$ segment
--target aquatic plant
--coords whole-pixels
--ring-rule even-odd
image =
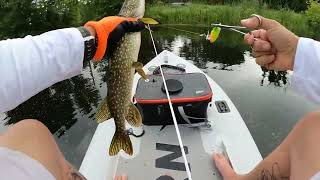
[[[179,7],[167,5],[161,4],[163,5],[150,5],[147,9],[146,16],[155,18],[163,24],[188,24],[208,26],[212,23],[219,23],[237,25],[240,23],[240,20],[249,17],[254,13],[270,18],[275,19],[300,36],[313,37],[314,33],[314,29],[309,25],[307,15],[299,13],[295,13],[294,11],[285,9],[275,10],[265,8],[254,5],[250,6],[246,4],[244,5],[239,4],[237,5],[215,5],[193,4],[189,6],[183,6]]]

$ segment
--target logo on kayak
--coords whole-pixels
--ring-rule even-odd
[[[160,151],[173,152],[169,154],[161,157],[157,159],[156,160],[155,164],[156,168],[166,169],[170,170],[181,171],[187,171],[183,162],[177,162],[173,161],[175,160],[182,157],[182,152],[181,154],[180,146],[176,145],[164,144],[160,143],[156,143],[156,150]],[[174,179],[168,176],[162,176],[157,179],[158,180],[174,180]],[[188,154],[188,147],[186,146],[184,146],[185,153]],[[191,170],[190,163],[189,165],[189,166]]]

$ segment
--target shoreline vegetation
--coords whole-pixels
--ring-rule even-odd
[[[146,13],[145,17],[151,17],[157,19],[163,24],[184,24],[198,26],[207,26],[213,23],[220,23],[234,25],[238,25],[243,18],[248,18],[251,14],[255,13],[278,21],[298,35],[320,39],[320,34],[318,28],[320,25],[320,5],[319,0],[223,0],[146,0]],[[27,35],[36,35],[51,30],[69,27],[75,27],[80,26],[90,20],[99,20],[106,16],[116,15],[119,11],[124,0],[50,0],[39,0],[35,1],[29,0],[18,0],[0,1],[0,39],[23,37]],[[187,1],[186,5],[176,5],[183,4]]]
[[[308,37],[313,38],[319,38],[318,34],[320,34],[315,32],[319,30],[318,29],[309,24],[309,18],[303,13],[297,13],[291,10],[286,9],[282,9],[276,10],[263,7],[255,6],[251,4],[245,3],[222,5],[209,5],[201,3],[193,3],[193,4],[178,6],[167,4],[156,4],[147,6],[146,17],[151,17],[158,20],[164,26],[197,26],[208,27],[212,23],[218,23],[234,25],[239,25],[241,20],[250,17],[251,14],[258,14],[268,18],[276,20],[295,33],[300,36]]]

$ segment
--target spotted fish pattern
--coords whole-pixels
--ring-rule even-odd
[[[118,154],[120,150],[124,150],[127,154],[132,155],[133,153],[133,149],[131,141],[126,129],[126,121],[131,125],[137,127],[141,126],[142,122],[141,116],[138,110],[131,101],[131,95],[134,72],[134,68],[141,67],[141,63],[137,62],[139,52],[141,43],[141,33],[129,33],[121,39],[118,46],[111,57],[107,71],[107,79],[108,89],[107,96],[98,108],[96,115],[96,119],[99,124],[109,119],[113,118],[116,126],[116,130],[109,149],[109,155],[114,156]],[[119,15],[127,17],[135,17],[142,18],[145,10],[145,0],[126,0],[124,3]]]

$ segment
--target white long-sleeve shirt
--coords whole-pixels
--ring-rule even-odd
[[[37,36],[28,36],[22,39],[17,39],[0,41],[0,112],[4,112],[11,110],[38,93],[56,83],[80,74],[83,68],[84,42],[82,35],[76,28],[63,29],[53,31]],[[293,77],[292,81],[294,89],[300,94],[305,96],[315,102],[320,103],[320,42],[305,38],[300,38],[296,54]]]
[[[296,53],[292,82],[294,88],[296,92],[304,96],[315,103],[320,104],[320,42],[311,39],[305,38],[300,38],[299,41]]]
[[[80,74],[83,68],[84,48],[84,40],[79,30],[75,28],[69,28],[48,32],[38,36],[28,36],[22,39],[16,39],[0,41],[0,113],[11,110],[38,93],[56,83]]]

